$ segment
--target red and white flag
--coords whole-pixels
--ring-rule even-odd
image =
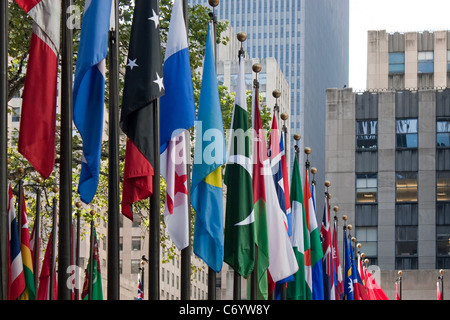
[[[187,131],[184,131],[171,139],[165,151],[160,155],[160,171],[162,176],[166,182],[166,200],[164,212],[164,219],[171,239],[180,251],[189,245],[189,222],[188,209],[189,207],[187,185],[187,154],[186,137]]]
[[[368,295],[370,300],[389,300],[389,299],[378,283],[375,280],[375,279],[368,270],[365,270],[365,281]],[[397,300],[399,300],[398,292],[397,291],[397,282],[396,285],[396,290]]]
[[[53,171],[55,160],[55,140],[56,118],[57,92],[58,53],[60,45],[61,0],[16,0],[16,2],[34,21],[23,94],[18,147],[19,151],[44,178],[48,178]]]

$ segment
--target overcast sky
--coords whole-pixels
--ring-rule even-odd
[[[400,32],[430,30],[428,31],[441,30],[450,30],[450,0],[350,0],[350,55],[349,86],[356,91],[366,89],[367,49],[367,30],[385,30],[389,32],[399,31]]]

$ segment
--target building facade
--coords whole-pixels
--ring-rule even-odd
[[[327,90],[326,103],[327,116],[326,125],[326,179],[332,181],[332,203],[339,206],[339,214],[348,216],[347,222],[353,226],[352,232],[371,264],[381,272],[381,286],[391,292],[394,300],[394,281],[398,270],[406,271],[409,278],[407,299],[435,299],[437,270],[450,268],[450,88],[448,84],[448,31],[430,32],[393,33],[388,35],[385,31],[369,31],[368,42],[368,90],[356,93],[350,88],[341,89],[331,88]]]
[[[349,32],[349,0],[251,0],[230,0],[221,2],[214,10],[219,20],[227,20],[237,33],[242,31],[247,33],[246,50],[250,59],[255,58],[263,59],[275,58],[290,87],[290,107],[288,131],[290,138],[291,154],[294,154],[294,145],[293,134],[297,133],[301,134],[300,147],[310,146],[313,151],[310,157],[311,165],[318,168],[317,181],[324,181],[325,155],[325,92],[327,88],[334,87],[342,88],[348,84]],[[190,5],[201,4],[209,7],[207,0],[188,0]],[[323,194],[323,184],[319,184],[317,192]],[[320,207],[317,212],[323,212]]]

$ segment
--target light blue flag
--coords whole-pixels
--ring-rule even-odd
[[[90,203],[96,193],[99,180],[101,146],[102,140],[105,81],[105,59],[108,49],[108,28],[109,30],[112,0],[100,0],[92,1],[86,0],[83,18],[80,41],[76,65],[73,96],[73,121],[79,132],[83,141],[83,154],[78,191],[83,202]]]
[[[194,253],[203,260],[214,272],[220,272],[223,262],[223,202],[221,165],[225,163],[226,157],[225,142],[215,66],[213,46],[213,39],[210,26],[208,26],[203,73],[198,112],[198,122],[196,126],[196,139],[192,177],[191,194],[191,203],[196,212],[193,245]]]

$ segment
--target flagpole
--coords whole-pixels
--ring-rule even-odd
[[[120,300],[119,247],[119,232],[120,234],[119,219],[120,194],[119,185],[119,38],[118,21],[119,17],[118,0],[114,0],[112,10],[113,22],[109,32],[109,66],[110,70],[109,75],[109,165],[108,188],[108,255],[107,274],[108,278],[107,283],[107,300]]]
[[[241,277],[238,272],[234,271],[233,288],[233,299],[236,300],[240,300],[241,298]],[[239,66],[242,58],[243,60],[245,56],[245,51],[243,48],[243,42],[247,40],[247,36],[245,32],[239,32],[237,35],[237,39],[241,44],[240,48],[238,52]],[[232,126],[233,128],[233,123]]]
[[[215,67],[216,69],[217,57],[216,32],[217,18],[215,14],[214,8],[219,5],[220,0],[208,0],[209,3],[212,8],[212,12],[209,12],[210,20],[211,23],[212,21],[213,29],[213,41],[214,45],[213,47],[214,51],[215,63]],[[210,267],[208,267],[208,300],[216,300],[216,272]]]
[[[89,213],[91,213],[90,230],[90,242],[89,269],[88,286],[89,284],[88,295],[88,300],[93,300],[93,282],[94,262],[94,220],[95,210],[93,210]]]
[[[76,215],[77,219],[76,242],[76,255],[75,262],[76,266],[75,271],[75,300],[79,300],[79,291],[78,287],[79,281],[80,253],[80,242],[81,222],[81,209],[82,203],[80,202],[76,202],[77,211]]]
[[[439,272],[438,280],[440,281],[441,289],[440,300],[444,300],[444,270],[442,269],[440,269]]]
[[[153,109],[155,122],[154,125],[154,132],[153,136],[154,140],[155,152],[153,186],[153,193],[150,199],[150,219],[149,260],[149,300],[160,300],[160,271],[159,267],[160,253],[160,155],[159,151],[160,141],[160,100],[159,98],[155,100],[155,105]]]
[[[49,300],[54,300],[54,289],[55,283],[54,283],[56,264],[55,266],[56,258],[57,236],[57,226],[58,222],[57,215],[57,203],[56,194],[53,198],[53,214],[52,237],[51,259],[50,264],[50,285]],[[54,186],[54,193],[56,193],[58,188]],[[58,297],[59,295],[59,286],[58,288]]]
[[[181,262],[180,277],[181,281],[180,292],[180,296],[181,300],[190,300],[190,287],[191,255],[192,249],[190,244],[187,247],[181,250]],[[186,164],[187,180],[187,196],[190,197],[190,181],[191,175],[190,158],[188,155]],[[186,31],[187,37],[188,40],[188,7],[187,0],[183,0],[183,13]],[[188,229],[189,239],[191,238],[190,234],[191,226],[191,213],[190,198],[188,204]],[[184,135],[187,137],[186,142],[186,150],[189,151],[190,149],[190,141],[188,132]]]
[[[34,263],[33,267],[34,275],[34,282],[35,286],[36,296],[37,297],[39,273],[39,261],[40,245],[39,241],[40,229],[40,219],[41,205],[40,207],[41,199],[41,191],[39,187],[40,186],[36,187],[36,207],[34,227]],[[37,182],[39,183],[42,181],[40,180]]]
[[[7,249],[8,245],[8,222],[7,205],[8,201],[7,162],[7,140],[8,126],[7,122],[8,114],[8,89],[8,7],[9,1],[2,1],[0,8],[0,95],[0,181],[0,255],[1,271],[0,278],[1,282],[0,295],[1,300],[7,300],[8,272],[7,267],[8,253]]]
[[[72,108],[73,102],[72,88],[73,58],[73,30],[67,23],[72,17],[72,0],[62,0],[62,55],[61,59],[62,63],[61,82],[61,125],[60,160],[60,196],[58,252],[58,300],[71,300],[72,296],[71,289],[67,284],[69,273],[67,272],[71,262],[71,235],[72,213],[72,116],[73,112]]]
[[[255,300],[257,299],[258,277],[258,247],[255,243],[255,263],[251,278],[251,285],[250,296],[251,300]],[[259,88],[258,74],[261,70],[261,66],[258,64],[254,64],[252,67],[253,72],[255,72],[255,78],[253,84],[254,88]],[[255,116],[255,109],[253,109],[252,112],[252,117],[254,120]],[[255,95],[254,99],[259,99],[259,95]],[[253,126],[255,125],[253,120],[252,119]],[[256,92],[258,92],[257,89]]]
[[[23,181],[20,177],[18,184],[18,190],[19,194],[18,201],[18,212],[16,216],[18,227],[18,236],[19,244],[23,243],[22,242],[21,236],[22,222],[23,199],[24,198],[23,191]]]

